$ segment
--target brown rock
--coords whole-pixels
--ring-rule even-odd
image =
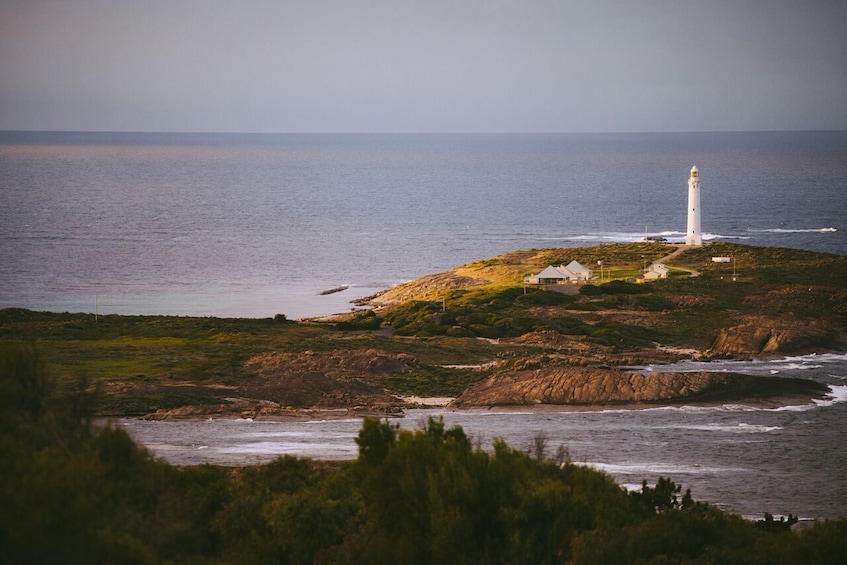
[[[709,401],[791,395],[819,396],[826,392],[826,387],[812,381],[771,377],[758,377],[736,373],[682,372],[651,373],[629,372],[611,368],[585,367],[551,367],[533,371],[520,371],[492,376],[485,381],[466,390],[453,404],[460,407],[549,404],[558,405],[602,405],[606,404]]]
[[[796,353],[829,349],[837,346],[837,329],[827,322],[819,320],[801,320],[791,316],[776,318],[757,316],[747,318],[740,324],[721,330],[708,353],[715,356],[742,357],[750,357],[763,354]]]

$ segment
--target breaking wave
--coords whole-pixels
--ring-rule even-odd
[[[796,229],[792,228],[786,228],[750,229],[746,230],[749,232],[760,233],[788,233],[786,234],[795,233],[830,233],[837,232],[839,228],[831,227],[825,227],[821,228],[814,228],[804,229],[800,228]]]

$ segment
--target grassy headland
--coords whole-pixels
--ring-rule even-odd
[[[798,250],[717,243],[686,250],[672,259],[669,279],[643,284],[631,282],[643,266],[670,254],[676,248],[655,242],[577,248],[518,251],[479,261],[393,288],[370,299],[376,310],[318,320],[235,319],[47,313],[13,309],[0,310],[0,339],[33,347],[58,383],[72,383],[81,378],[104,393],[101,414],[133,415],[193,406],[186,414],[222,411],[251,412],[352,404],[386,411],[403,406],[393,395],[456,396],[470,386],[495,374],[551,366],[620,365],[674,359],[689,355],[732,357],[847,349],[847,257]],[[524,286],[522,277],[574,259],[595,269],[603,261],[603,279],[580,285]],[[306,391],[315,380],[308,376],[321,375],[321,387]],[[712,256],[732,257],[731,263],[712,263]]]

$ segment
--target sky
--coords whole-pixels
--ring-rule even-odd
[[[631,132],[847,129],[847,2],[841,0],[19,0],[0,0],[0,130],[163,131],[216,132]]]

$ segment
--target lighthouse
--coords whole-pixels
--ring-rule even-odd
[[[688,210],[687,229],[685,243],[687,245],[702,246],[700,215],[700,183],[699,172],[696,166],[692,166],[688,182]]]

